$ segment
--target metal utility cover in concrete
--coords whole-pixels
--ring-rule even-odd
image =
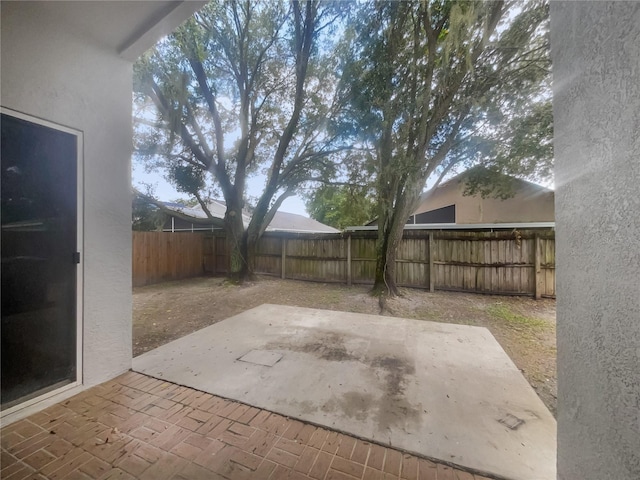
[[[278,353],[261,350],[252,350],[239,358],[238,360],[249,363],[270,367],[274,366],[278,361],[282,359],[283,355]]]
[[[551,414],[491,334],[484,328],[361,314],[271,305],[262,305],[146,353],[133,361],[135,371],[338,430],[421,455],[455,464],[480,472],[520,480],[555,480],[556,450],[556,423]],[[271,367],[238,360],[250,350],[283,357]]]

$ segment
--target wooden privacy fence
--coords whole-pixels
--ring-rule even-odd
[[[555,297],[555,232],[547,229],[511,231],[444,231],[406,230],[398,252],[396,266],[396,283],[401,286],[433,290],[444,290],[511,295],[529,295],[537,297]],[[269,232],[264,234],[257,248],[256,272],[291,279],[352,284],[372,284],[374,280],[376,232],[356,232],[337,234],[298,234]],[[203,264],[209,274],[227,273],[226,238],[221,234],[207,234]]]
[[[407,230],[398,250],[396,269],[396,283],[401,286],[434,290],[444,290],[542,297],[555,297],[555,232],[547,230],[496,231],[441,231]],[[357,232],[338,234],[298,234],[269,232],[264,235],[257,248],[256,272],[288,279],[351,284],[372,284],[375,272],[376,232]],[[139,286],[209,274],[226,273],[228,262],[226,240],[223,233],[189,233],[133,232],[133,286]]]
[[[133,283],[134,287],[156,283],[169,280],[177,280],[202,275],[213,269],[205,264],[205,243],[210,246],[211,238],[207,239],[201,234],[175,234],[160,232],[133,232],[133,253],[132,257]]]

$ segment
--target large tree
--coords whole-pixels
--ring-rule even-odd
[[[519,2],[456,0],[415,1],[386,1],[364,4],[366,21],[356,26],[357,36],[345,66],[344,89],[350,93],[351,109],[342,119],[374,147],[379,231],[375,291],[397,294],[395,279],[396,255],[404,227],[428,178],[433,175],[443,176],[461,162],[484,162],[491,167],[485,171],[508,171],[529,175],[547,172],[550,159],[550,143],[544,139],[549,120],[546,93],[550,66],[546,30],[549,6],[544,2]],[[485,180],[476,178],[472,188],[480,188]]]
[[[210,175],[226,203],[225,226],[230,252],[231,275],[241,281],[253,274],[254,247],[281,204],[306,181],[323,177],[332,167],[332,155],[343,149],[325,126],[336,110],[337,61],[333,51],[344,4],[310,0],[305,2],[277,0],[214,0],[135,65],[137,97],[139,107],[138,153],[154,167],[162,167],[179,191],[194,196],[208,215],[206,191]],[[249,224],[245,227],[242,216],[245,205],[247,178],[256,172],[266,176],[264,188],[254,206]]]

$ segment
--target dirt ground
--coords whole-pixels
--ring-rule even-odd
[[[206,277],[153,285],[134,289],[133,302],[133,355],[137,356],[156,347],[251,308],[267,303],[372,314],[379,314],[378,299],[368,295],[368,286],[352,286],[316,283],[261,277],[255,282],[241,286],[232,285],[219,278]],[[556,371],[556,346],[555,301],[515,297],[492,296],[447,292],[432,293],[413,289],[403,289],[400,297],[389,300],[386,315],[423,320],[479,326],[488,328],[555,416],[557,388]]]

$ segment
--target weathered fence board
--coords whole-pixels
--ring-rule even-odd
[[[179,234],[174,234],[162,232],[133,232],[132,279],[134,287],[156,283],[169,280],[174,280],[192,277],[205,274],[207,264],[214,266],[212,260],[205,255],[205,245],[208,239],[204,235],[187,233]]]
[[[396,266],[397,285],[434,290],[445,290],[543,297],[555,297],[555,235],[553,231],[543,229],[520,231],[406,231],[398,251]],[[291,279],[350,284],[373,284],[375,273],[376,232],[358,232],[316,235],[268,232],[264,234],[257,247],[255,261],[256,272]],[[184,278],[205,273],[222,274],[228,270],[228,255],[224,233],[189,234],[158,234],[154,233],[137,243],[134,233],[134,284],[144,284],[171,278]],[[185,238],[184,245],[169,241],[158,241],[153,235],[166,235]],[[175,251],[184,248],[186,258],[180,261],[175,258]],[[193,239],[189,244],[185,237],[202,238],[201,243]],[[197,262],[198,248],[202,249],[201,258]],[[142,274],[149,276],[149,280],[142,280]]]

